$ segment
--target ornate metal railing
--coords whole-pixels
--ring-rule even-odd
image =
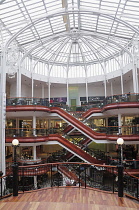
[[[134,175],[129,175],[127,172],[124,176],[124,184],[123,182],[124,186],[124,190],[125,194],[127,194],[129,197],[134,198],[138,200],[139,200],[139,177],[133,176]]]
[[[7,98],[6,103],[7,106],[24,105],[39,105],[51,107],[52,106],[57,106],[65,109],[68,111],[77,111],[81,112],[86,111],[91,108],[100,108],[108,104],[114,103],[129,102],[139,102],[139,94],[133,93],[127,93],[119,95],[108,96],[103,100],[100,101],[99,98],[97,101],[95,98],[95,103],[93,100],[86,102],[80,106],[76,106],[75,105],[74,110],[72,106],[70,107],[65,104],[65,102],[52,102],[52,103],[48,101],[48,98],[35,98],[29,97],[31,98],[23,97]]]
[[[81,187],[81,186],[85,188],[87,187],[91,187],[103,190],[110,191],[114,193],[116,191],[115,184],[115,179],[117,172],[117,168],[114,166],[99,165],[95,164],[77,163],[46,163],[48,164],[29,165],[29,164],[25,166],[19,166],[18,170],[19,180],[19,191],[25,191],[34,189],[38,189],[46,187],[61,186],[72,186]],[[9,167],[9,173],[8,172],[6,173],[10,175],[6,177],[6,187],[7,191],[12,191],[12,169],[11,171]]]
[[[118,191],[118,171],[116,166],[111,166],[94,164],[82,163],[49,163],[45,164],[32,165],[20,166],[18,168],[18,188],[20,192],[28,191],[36,189],[51,187],[57,187],[64,186],[62,187],[70,186],[86,188],[93,188],[114,193]],[[138,200],[139,200],[139,178],[131,175],[126,172],[124,172],[123,182],[124,186],[124,193],[129,196]],[[12,169],[9,168],[6,176],[0,177],[0,198],[10,195],[13,191],[13,187],[12,182],[13,180]]]

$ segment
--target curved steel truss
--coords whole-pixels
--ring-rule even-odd
[[[1,5],[2,10],[1,19],[1,39],[5,44],[5,48],[7,52],[13,41],[16,41],[21,51],[24,52],[20,63],[22,63],[26,57],[32,57],[38,62],[44,62],[51,66],[55,65],[68,66],[84,66],[86,72],[87,65],[99,64],[103,68],[102,63],[116,58],[126,52],[132,60],[132,55],[130,51],[130,47],[135,38],[139,36],[138,23],[138,17],[139,5],[138,1],[120,0],[111,1],[101,0],[43,0],[36,1],[32,0],[25,1],[21,0],[14,0],[16,1],[6,0]]]

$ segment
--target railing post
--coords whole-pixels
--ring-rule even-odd
[[[1,199],[2,197],[2,193],[3,189],[2,191],[3,187],[2,185],[3,181],[2,183],[2,177],[3,173],[4,172],[0,171],[1,183]]]
[[[117,166],[118,170],[118,197],[123,197],[123,165],[119,165]]]
[[[80,187],[80,183],[81,185],[80,180],[80,174],[81,170],[80,169],[80,164],[79,166],[79,189]]]
[[[86,187],[86,164],[85,166],[85,189]]]
[[[114,181],[114,168],[112,168],[113,178],[113,194],[115,190],[114,189],[115,186]]]
[[[14,163],[13,166],[13,196],[18,196],[18,163]]]
[[[51,176],[51,188],[52,186],[52,163],[51,166],[51,174],[50,172]]]
[[[2,177],[1,179],[1,199],[2,197]]]
[[[22,168],[23,180],[23,190],[22,188],[23,192],[23,194],[25,190],[24,187],[25,183],[24,174],[24,167]]]
[[[136,185],[137,189],[137,193],[136,197],[138,200],[139,197],[138,196],[139,188],[138,190],[139,186],[139,180],[137,178],[137,187]]]
[[[58,177],[58,188],[59,186],[59,175]],[[57,173],[58,171],[58,164],[57,166]]]

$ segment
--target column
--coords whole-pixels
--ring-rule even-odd
[[[68,77],[67,80],[67,104],[69,107],[69,90]]]
[[[121,92],[123,96],[123,55],[119,56],[121,57],[121,63],[120,61],[121,69]]]
[[[20,135],[19,122],[19,118],[16,118],[16,133],[19,134],[20,137]]]
[[[48,100],[50,104],[50,85],[51,85],[49,80],[48,85]]]
[[[86,79],[86,100],[88,104],[88,89],[87,78]]]
[[[107,96],[107,88],[106,83],[107,81],[106,74],[107,76],[106,71],[106,63],[105,61],[103,65],[102,68],[103,66],[104,76],[104,91],[105,99]]]
[[[113,85],[111,81],[111,95],[113,99]]]
[[[36,152],[36,145],[34,143],[33,148],[33,160],[34,160],[38,159],[35,157],[37,157]]]
[[[19,69],[17,71],[17,79],[16,83],[17,81],[16,93],[16,97],[21,97],[21,73],[20,68],[21,68],[19,64]]]
[[[106,133],[110,134],[109,133],[108,121],[108,117],[106,117],[105,120],[106,132]]]
[[[44,84],[42,84],[42,98],[44,98]]]
[[[107,90],[106,87],[107,89],[106,84],[106,79],[105,77],[104,84],[104,89],[105,99],[107,96]]]
[[[133,89],[134,93],[138,93],[139,89],[138,91],[138,78],[137,69],[138,57],[137,59],[138,53],[138,49],[136,49],[136,47],[138,44],[138,40],[135,40],[134,42],[134,46],[132,47],[133,53],[133,64],[132,68],[133,82]]]
[[[33,116],[33,135],[36,136],[36,116]]]
[[[37,189],[37,176],[34,176],[34,188]]]
[[[3,51],[2,64],[1,72],[0,83],[0,120],[1,118],[0,123],[0,172],[1,170],[4,176],[5,174],[5,125],[6,109],[6,53],[7,52]]]
[[[37,159],[36,156],[37,158],[36,153],[36,145],[34,143],[33,148],[33,160],[35,161]],[[37,189],[37,176],[34,176],[34,188]]]
[[[123,96],[123,73],[121,73],[121,92]]]
[[[33,72],[32,74],[32,99],[34,96],[34,83],[33,76]]]
[[[121,114],[119,112],[118,117],[118,130],[120,135],[122,132],[122,127],[121,129],[122,124],[121,123]]]
[[[122,134],[124,135],[126,132],[126,128],[124,127],[125,125],[125,116],[123,116],[123,127],[121,131]]]
[[[133,68],[132,72],[133,78],[133,89],[134,93],[138,93],[138,80],[137,69],[137,65],[134,61],[133,64]]]

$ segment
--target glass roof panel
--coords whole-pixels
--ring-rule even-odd
[[[66,66],[68,61],[70,66],[78,65],[85,65],[93,63],[98,63],[103,59],[112,59],[115,55],[117,56],[125,47],[129,45],[136,34],[130,26],[128,27],[121,23],[116,21],[117,18],[130,24],[138,29],[139,9],[139,0],[69,0],[5,0],[1,6],[1,15],[0,19],[1,29],[1,39],[5,42],[27,25],[27,28],[20,33],[16,38],[17,41],[22,50],[29,51],[29,54],[33,55],[35,59],[39,59],[39,55],[41,57],[42,61],[59,64]],[[87,10],[98,11],[98,13],[88,13]],[[65,12],[65,14],[54,15],[61,11]],[[44,19],[36,23],[35,21],[44,17]],[[104,17],[101,13],[108,15]],[[110,19],[109,15],[114,17]],[[69,9],[70,14],[67,13]],[[51,36],[55,38],[50,39]]]

